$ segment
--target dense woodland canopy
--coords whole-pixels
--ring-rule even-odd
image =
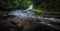
[[[29,0],[0,0],[0,4],[1,2],[0,7],[1,10],[5,10],[16,9],[22,9],[23,8],[24,9],[28,7],[31,3],[31,1]]]
[[[60,0],[34,0],[34,5],[36,9],[39,9],[38,12],[39,10],[49,14],[60,14],[59,11],[60,13]]]
[[[60,0],[0,0],[0,10],[5,10],[18,9],[25,9],[31,4],[35,5],[34,6],[34,9],[36,9],[32,11],[35,11],[39,13],[45,12],[46,13],[50,14],[51,13],[52,15],[52,13],[55,14],[60,14],[59,11],[60,13]],[[38,12],[38,11],[42,11],[43,12]],[[39,10],[36,10],[37,9]],[[48,13],[48,12],[49,12],[49,13]]]

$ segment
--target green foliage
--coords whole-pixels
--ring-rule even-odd
[[[31,1],[29,0],[0,0],[0,10],[6,10],[17,9],[18,8],[19,9],[23,9],[27,7],[31,4]]]
[[[44,13],[45,12],[46,14],[60,14],[59,12],[60,12],[60,0],[36,0],[34,1],[34,7],[35,7],[35,9],[39,9],[37,10],[39,13]],[[39,11],[42,11],[42,12],[39,12]],[[40,10],[41,8],[42,10]],[[35,10],[36,11],[36,10]],[[46,11],[46,12],[45,11]]]
[[[37,0],[39,1],[36,0],[35,3],[35,7],[42,9],[49,11],[51,10],[52,11],[60,11],[59,7],[60,9],[60,0]]]
[[[47,14],[51,15],[56,14],[60,14],[60,12],[52,12],[54,11],[47,12],[46,10],[38,9],[33,9],[32,11],[36,13],[37,14]]]

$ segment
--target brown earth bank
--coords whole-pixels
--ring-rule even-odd
[[[1,16],[0,19],[0,31],[60,31],[59,29],[56,29],[46,25],[37,23],[36,21],[32,21],[34,20],[26,17],[20,19],[20,18],[13,17],[11,16],[12,17],[8,16]],[[51,23],[53,23],[52,21]],[[57,24],[57,23],[56,22],[56,24]]]
[[[30,19],[26,17],[27,18],[21,18],[21,19],[14,17],[2,16],[0,18],[1,18],[0,21],[0,31],[30,31],[34,30],[37,25],[37,22],[33,21]]]

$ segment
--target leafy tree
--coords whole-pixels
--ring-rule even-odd
[[[17,9],[24,9],[30,5],[31,3],[31,1],[29,0],[0,0],[0,10],[6,10]]]

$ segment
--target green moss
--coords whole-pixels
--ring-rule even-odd
[[[60,14],[60,12],[52,12],[54,11],[47,12],[46,10],[38,9],[33,9],[32,11],[38,14]]]

